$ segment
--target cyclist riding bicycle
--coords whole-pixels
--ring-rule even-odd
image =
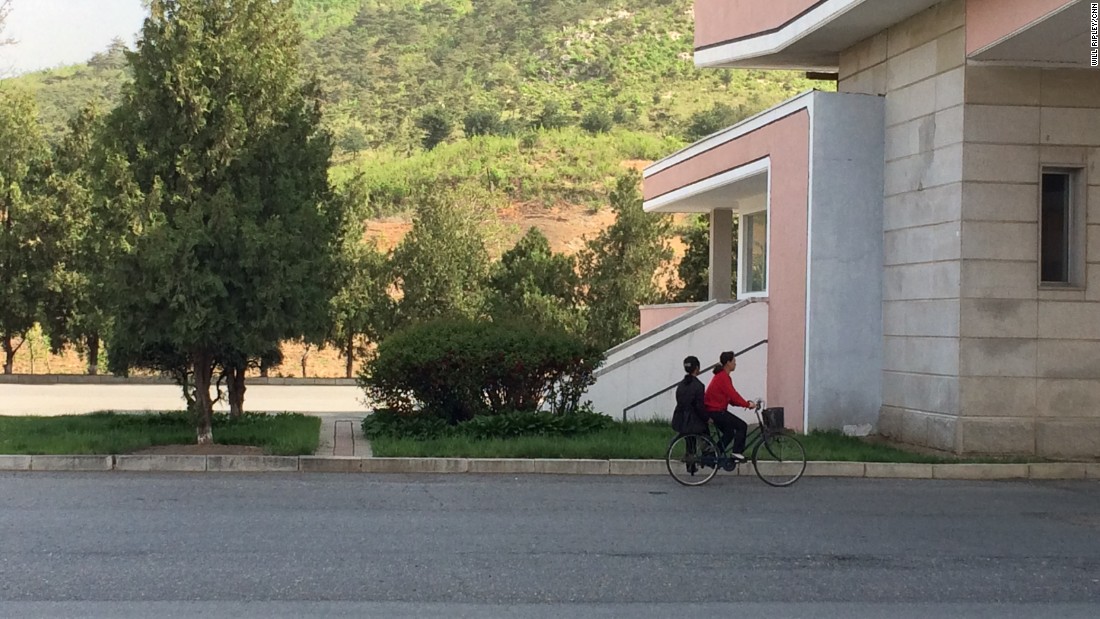
[[[727,410],[727,406],[731,405],[754,410],[757,405],[744,399],[734,387],[730,375],[736,368],[736,358],[733,352],[727,351],[720,354],[719,363],[710,382],[705,391],[703,417],[711,420],[722,433],[718,447],[720,453],[724,452],[727,446],[733,443],[731,457],[739,461],[745,461],[744,451],[748,424]]]

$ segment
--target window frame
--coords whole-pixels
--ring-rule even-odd
[[[1085,220],[1086,207],[1085,203],[1086,189],[1085,169],[1082,165],[1046,163],[1041,165],[1039,176],[1037,206],[1037,281],[1040,290],[1084,290],[1086,271],[1086,256],[1087,228]],[[1043,178],[1048,175],[1068,175],[1068,196],[1066,233],[1067,251],[1067,281],[1048,281],[1043,279]]]
[[[768,293],[771,270],[770,260],[771,246],[771,223],[770,210],[767,204],[763,208],[738,213],[738,258],[737,299],[767,297]],[[751,235],[749,231],[749,221],[752,217],[761,214],[766,217],[765,250],[764,263],[765,267],[764,286],[763,290],[755,291],[750,291],[752,262],[752,248],[747,241]],[[769,190],[769,199],[765,202],[770,202],[770,187]]]

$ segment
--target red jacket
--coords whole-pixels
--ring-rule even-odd
[[[729,405],[746,408],[754,406],[740,395],[733,386],[730,374],[724,371],[719,371],[711,380],[705,391],[704,398],[704,408],[709,412],[725,411]]]

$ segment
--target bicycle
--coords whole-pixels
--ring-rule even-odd
[[[747,434],[745,453],[751,452],[750,460],[758,477],[768,485],[779,487],[790,486],[799,480],[805,471],[807,461],[804,448],[795,436],[784,427],[783,408],[762,409],[762,401],[757,400],[756,415],[759,424]],[[678,482],[687,486],[699,486],[708,482],[716,475],[719,468],[732,472],[743,462],[731,457],[731,446],[719,454],[713,424],[708,424],[708,431],[704,434],[679,434],[672,439],[666,454],[666,466],[670,475]]]

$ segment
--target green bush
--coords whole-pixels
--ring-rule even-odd
[[[472,438],[482,439],[513,438],[523,436],[570,436],[581,435],[609,428],[615,423],[606,415],[589,411],[579,411],[569,415],[556,415],[543,412],[515,412],[492,416],[479,417],[459,425],[461,433]]]
[[[614,122],[612,114],[605,109],[601,108],[595,108],[586,113],[581,122],[581,127],[586,131],[592,134],[608,133],[613,128]]]
[[[605,430],[614,426],[615,422],[608,416],[587,410],[565,415],[558,415],[546,412],[507,412],[503,414],[477,417],[453,426],[448,424],[442,418],[424,413],[404,414],[388,409],[380,409],[363,420],[364,435],[371,440],[378,438],[409,439],[424,441],[453,437],[462,437],[479,440],[496,439],[507,439],[532,436],[559,437],[581,436]]]
[[[685,130],[685,139],[692,142],[696,141],[735,124],[748,115],[742,105],[735,108],[723,103],[715,103],[711,108],[697,112],[692,115]]]
[[[467,138],[486,135],[497,135],[503,133],[503,123],[499,111],[487,108],[481,108],[470,111],[465,117],[463,122],[464,132]]]
[[[431,150],[443,142],[450,136],[453,126],[453,120],[450,114],[441,107],[433,107],[425,111],[416,121],[417,128],[422,132],[421,143],[426,150]]]
[[[437,416],[416,413],[404,414],[392,409],[379,409],[364,419],[362,425],[364,434],[369,440],[382,437],[422,440],[430,440],[454,435],[454,426],[449,425],[445,420]]]
[[[555,412],[574,412],[577,408],[581,395],[593,381],[592,374],[602,360],[602,351],[561,329],[522,322],[492,322],[461,319],[441,319],[410,326],[391,335],[381,342],[375,356],[360,374],[360,384],[370,399],[406,415],[419,411],[438,416],[454,424],[485,414],[497,414],[507,411],[532,411],[546,407]]]
[[[559,104],[555,101],[545,101],[542,110],[537,114],[533,122],[533,126],[540,129],[549,130],[561,129],[570,125],[570,119],[567,113],[562,110]]]

